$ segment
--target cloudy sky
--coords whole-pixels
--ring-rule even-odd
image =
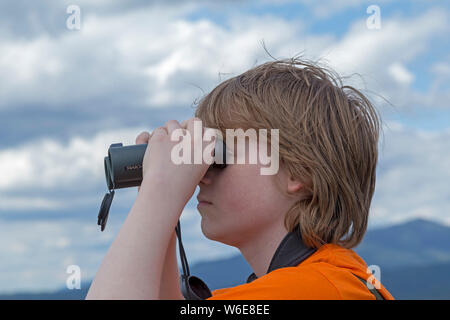
[[[164,124],[169,119],[183,120],[192,117],[196,101],[228,77],[237,75],[258,64],[271,60],[266,51],[276,58],[288,58],[301,53],[309,59],[321,61],[348,78],[347,83],[358,87],[374,101],[382,116],[383,126],[376,190],[371,211],[370,228],[393,224],[420,217],[450,225],[450,89],[450,54],[448,38],[450,31],[450,8],[447,2],[436,0],[397,1],[391,0],[367,1],[360,0],[336,1],[291,0],[268,1],[94,1],[46,1],[4,0],[0,5],[0,293],[65,288],[67,266],[80,265],[83,281],[92,278],[136,198],[137,188],[119,189],[116,193],[106,231],[100,232],[96,224],[98,209],[106,189],[103,160],[111,143],[133,144],[138,133]],[[183,238],[190,263],[237,254],[237,250],[204,238],[200,229],[195,194],[182,214]],[[70,8],[74,3],[80,10],[80,29],[74,25]]]

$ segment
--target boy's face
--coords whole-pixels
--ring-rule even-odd
[[[261,175],[261,167],[270,167],[259,162],[255,164],[249,163],[248,153],[249,147],[246,142],[245,155],[245,164],[236,164],[237,155],[235,147],[235,156],[233,164],[227,164],[225,169],[210,168],[199,183],[200,191],[198,195],[199,199],[211,202],[211,204],[199,204],[198,209],[202,218],[201,223],[202,232],[207,238],[237,247],[241,247],[255,236],[259,234],[284,227],[284,215],[293,203],[292,199],[282,194],[276,183],[278,177],[281,182],[281,187],[285,186],[286,173],[280,168],[278,175]]]

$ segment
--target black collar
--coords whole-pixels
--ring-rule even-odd
[[[279,268],[296,266],[299,264],[315,252],[318,249],[308,247],[303,243],[298,225],[293,231],[288,233],[281,242],[276,251],[270,263],[267,273],[268,273]],[[247,284],[258,278],[256,276],[253,272],[247,279]]]

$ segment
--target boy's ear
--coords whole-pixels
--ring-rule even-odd
[[[293,177],[284,166],[281,166],[279,171],[278,173],[280,176],[283,185],[288,194],[295,194],[304,186],[303,182]]]
[[[289,176],[287,183],[287,189],[288,193],[292,194],[296,193],[303,187],[303,183],[300,181],[295,179],[291,176]]]
[[[281,165],[280,168],[278,172],[279,182],[280,182],[283,189],[283,192],[287,192],[290,195],[294,196],[296,199],[299,194],[299,190],[300,192],[304,187],[305,189],[306,183],[298,179],[293,177],[285,166]]]

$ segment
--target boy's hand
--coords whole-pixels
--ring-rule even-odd
[[[142,132],[136,139],[136,144],[148,144],[143,161],[143,181],[158,178],[157,181],[164,181],[160,188],[164,188],[178,197],[183,197],[186,202],[192,197],[196,187],[206,172],[213,161],[213,152],[214,148],[211,148],[211,153],[208,153],[208,158],[203,159],[203,152],[206,146],[214,142],[214,137],[209,141],[203,141],[203,135],[206,131],[215,129],[201,127],[200,134],[194,135],[194,122],[200,123],[202,121],[198,118],[191,118],[184,121],[180,124],[175,120],[170,120],[162,127],[156,128],[151,134],[147,132]],[[181,146],[182,139],[190,139],[183,145],[190,149],[191,155],[190,164],[175,164],[172,158],[172,149],[177,145]],[[194,145],[201,147],[202,160],[201,164],[194,164]],[[176,141],[171,141],[171,135],[175,130],[182,131],[185,136]],[[189,132],[190,137],[185,135]],[[139,193],[140,187],[137,188]]]

